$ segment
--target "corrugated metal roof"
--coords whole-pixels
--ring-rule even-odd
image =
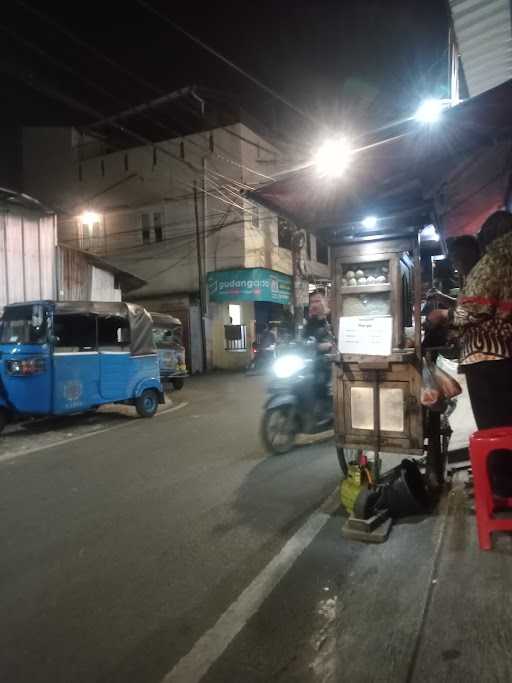
[[[469,93],[472,97],[490,89],[512,78],[512,24],[510,0],[449,0],[453,23]]]
[[[45,206],[36,199],[28,195],[6,188],[0,187],[0,203],[5,206],[18,206],[33,210],[45,214],[51,214],[55,212]]]

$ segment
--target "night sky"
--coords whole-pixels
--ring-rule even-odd
[[[197,84],[228,95],[276,131],[292,133],[294,138],[311,141],[325,126],[332,129],[351,127],[362,130],[411,113],[424,95],[446,95],[448,23],[445,0],[356,0],[352,2],[317,0],[258,2],[211,2],[202,9],[198,3],[178,3],[150,0],[154,6],[307,112],[313,121],[301,117],[234,72],[132,0],[119,3],[91,0],[86,3],[58,3],[14,0],[2,8],[0,62],[3,73],[3,123],[30,123],[89,122],[94,116],[35,91],[20,81],[19,77],[41,83],[101,113],[112,113],[185,85]],[[138,75],[146,85],[124,75],[23,7],[34,7]],[[177,107],[172,114],[174,127],[184,128],[191,111]],[[21,40],[32,42],[44,55],[25,44]],[[66,73],[62,65],[75,73]]]

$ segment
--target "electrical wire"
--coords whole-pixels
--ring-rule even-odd
[[[104,118],[104,116],[92,108],[68,96],[64,95],[53,88],[49,88],[40,84],[35,84],[32,79],[20,78],[36,89],[39,89],[55,98],[63,101],[67,104],[79,109],[90,115],[97,117]],[[187,166],[193,170],[198,171],[193,165],[174,155],[160,145],[121,125],[117,124],[114,127],[142,143],[146,146],[150,146],[161,151],[177,161],[184,162]],[[203,188],[197,188],[201,191],[219,201],[223,201],[239,210],[243,214],[248,213],[252,216],[252,212],[245,210],[245,208],[227,197],[222,187],[213,182],[210,177],[210,182],[212,182],[220,196],[210,193]],[[53,64],[59,65],[59,61],[53,58],[32,43],[26,41],[16,34],[10,31],[11,35],[14,35],[24,43],[44,56]],[[218,155],[226,161],[231,162],[240,167],[267,179],[271,180],[271,177],[248,168],[229,158],[222,155]],[[103,194],[133,176],[133,175],[118,182],[96,195]],[[224,190],[239,199],[239,193],[228,186]],[[59,27],[62,31],[72,39],[75,37],[60,26]],[[15,0],[25,8],[29,9],[27,5],[21,0]],[[66,66],[60,63],[63,68],[72,73],[77,73]],[[93,87],[102,88],[91,81],[87,83]],[[100,52],[90,47],[94,54],[102,56]],[[216,172],[220,176],[228,179],[233,183],[233,179]],[[116,63],[109,59],[105,58],[108,63],[115,65]],[[40,12],[34,11],[40,18],[44,18]],[[249,187],[241,182],[240,186],[247,188]],[[11,69],[11,74],[20,77],[19,73],[13,74]],[[79,41],[82,45],[87,46],[83,41]],[[245,221],[237,221],[238,224]],[[56,22],[49,22],[57,25]],[[6,66],[4,62],[4,71]],[[136,248],[140,248],[138,244]],[[186,183],[181,183],[186,186]],[[225,225],[222,227],[229,227]]]
[[[130,77],[140,84],[141,83],[160,95],[165,94],[163,90],[144,80],[112,59],[96,48],[80,38],[64,26],[39,10],[32,7],[22,0],[14,0],[26,10],[33,13],[41,20],[62,32],[69,39],[76,44],[89,50],[98,58],[103,60],[113,68]],[[126,103],[122,102],[103,87],[89,79],[85,79],[73,69],[56,58],[50,55],[37,45],[21,36],[9,27],[2,26],[2,30],[46,59],[55,66],[80,78],[82,81],[124,107]],[[203,149],[195,140],[183,135],[182,131],[178,131],[147,114],[143,114],[144,118],[162,129],[171,133],[177,137],[187,137],[188,143]],[[240,164],[229,156],[222,156],[214,150],[214,154],[233,164],[254,174],[272,180],[272,178],[255,170]],[[229,129],[229,133],[241,138],[238,134]],[[95,133],[94,129],[89,129],[91,136]],[[191,110],[195,116],[196,111]],[[198,135],[205,135],[203,132]],[[209,140],[205,142],[209,145]]]
[[[296,106],[284,97],[245,70],[240,67],[231,60],[227,58],[217,51],[176,23],[145,0],[136,0],[137,3],[182,34],[224,63],[237,72],[249,80],[267,93],[310,122],[316,124],[315,120],[312,116]]]

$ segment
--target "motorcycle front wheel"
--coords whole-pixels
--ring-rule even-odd
[[[284,454],[290,451],[294,447],[297,430],[297,422],[294,408],[290,406],[283,406],[266,411],[263,416],[261,432],[263,442],[267,450],[272,453],[278,455]]]

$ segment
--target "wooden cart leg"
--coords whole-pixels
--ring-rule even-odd
[[[348,474],[348,465],[346,457],[345,448],[337,446],[337,455],[340,468],[344,478],[346,478]]]

